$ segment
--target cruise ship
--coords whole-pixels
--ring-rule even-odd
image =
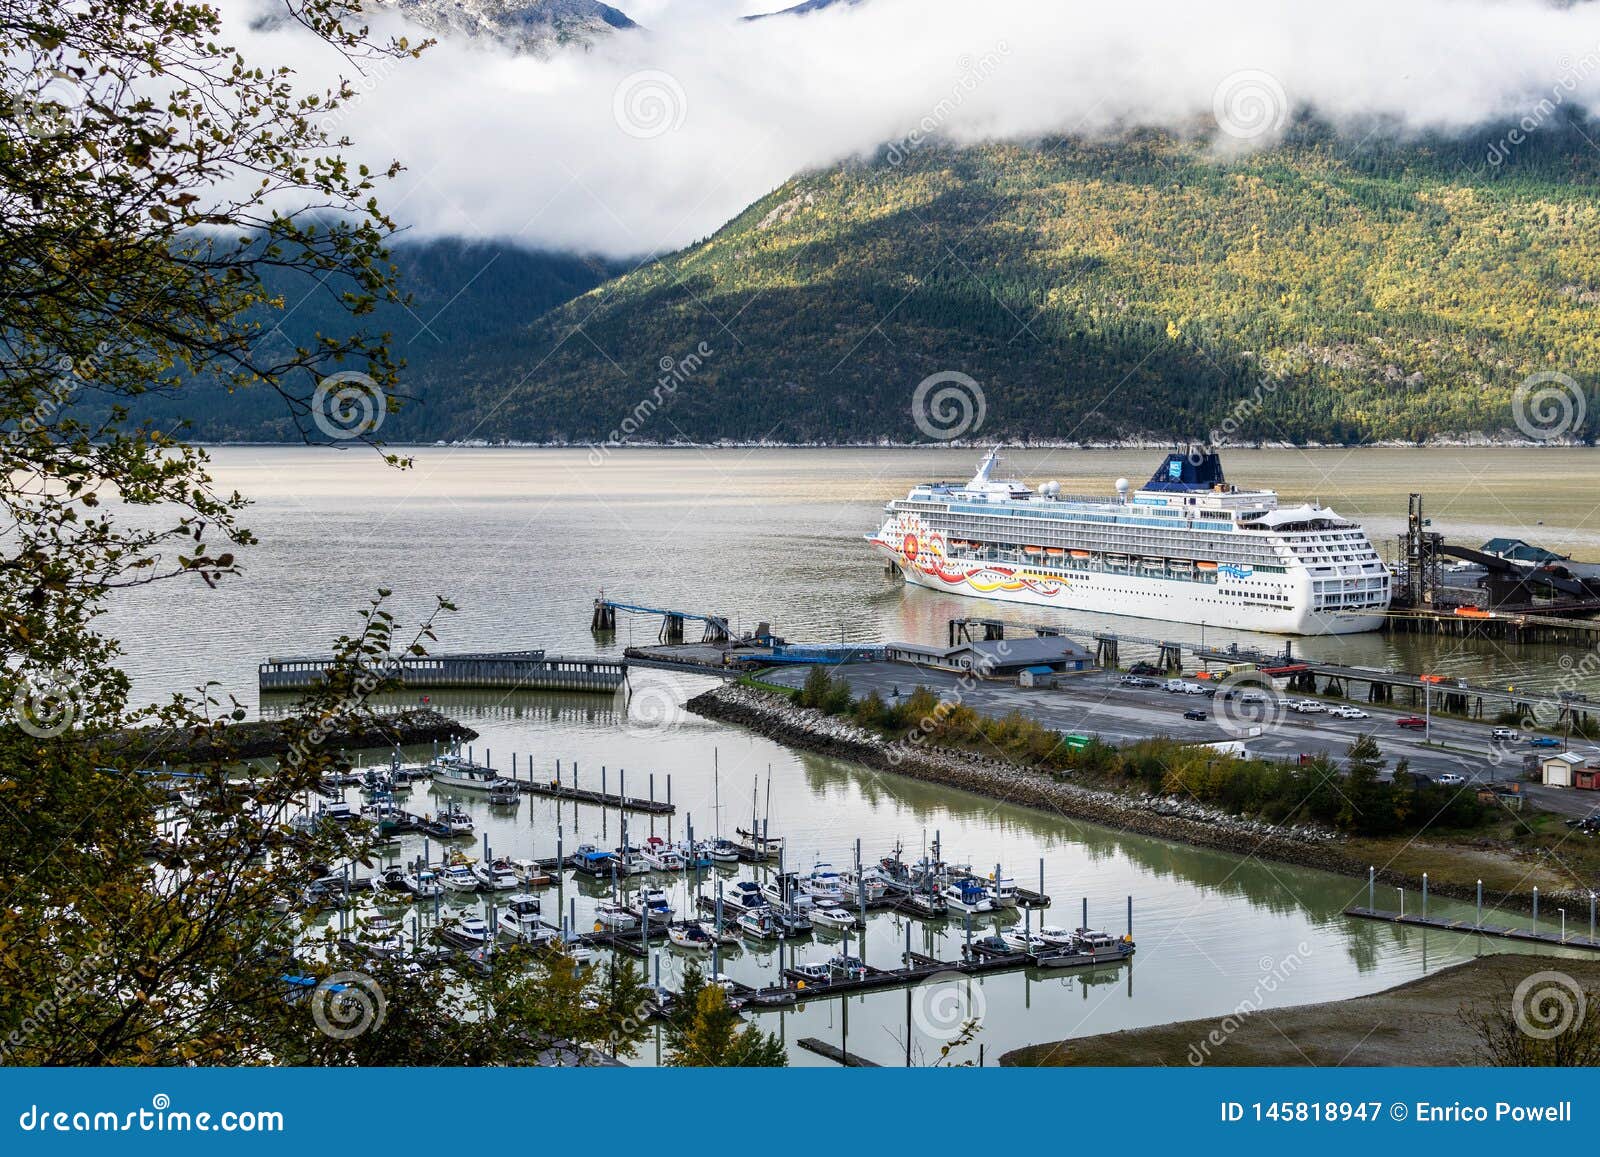
[[[1240,489],[1226,482],[1217,454],[1171,453],[1145,486],[1133,492],[1127,479],[1117,480],[1115,496],[1067,496],[1054,481],[1033,490],[1019,481],[994,478],[998,446],[969,481],[924,483],[886,505],[884,523],[868,540],[916,586],[1001,601],[1289,635],[1346,634],[1378,629],[1391,600],[1391,575],[1361,526],[1318,504],[1280,507],[1275,491]]]

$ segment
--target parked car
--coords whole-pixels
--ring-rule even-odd
[[[1173,678],[1165,681],[1162,685],[1163,689],[1169,693],[1183,693],[1187,684],[1186,681],[1180,678]]]
[[[1407,716],[1396,719],[1396,725],[1402,728],[1417,730],[1422,730],[1428,726],[1427,720],[1422,717],[1416,716]]]
[[[1522,737],[1519,731],[1510,727],[1495,727],[1492,732],[1492,739],[1496,740],[1519,741]]]
[[[1135,675],[1124,675],[1119,680],[1120,685],[1139,688],[1155,688],[1160,686],[1159,682],[1153,679]]]
[[[1553,737],[1543,736],[1541,737],[1536,737],[1530,740],[1530,746],[1537,748],[1553,748],[1561,746],[1561,741]]]
[[[1457,773],[1442,773],[1437,778],[1437,783],[1441,785],[1450,786],[1462,785],[1466,783],[1466,777]]]
[[[1190,708],[1183,713],[1185,720],[1203,721],[1207,719],[1207,712],[1197,709]]]
[[[1309,714],[1322,713],[1326,710],[1321,703],[1303,699],[1292,702],[1288,705],[1290,709],[1298,713]]]

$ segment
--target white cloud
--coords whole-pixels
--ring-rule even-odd
[[[1525,114],[1559,89],[1562,102],[1579,105],[1600,95],[1600,10],[1590,2],[1563,9],[1530,0],[1344,0],[1337,4],[1288,4],[1272,0],[1124,0],[1112,5],[1064,0],[881,0],[797,18],[742,22],[735,15],[769,7],[744,0],[653,0],[622,9],[649,28],[544,61],[448,42],[385,72],[340,122],[365,160],[399,159],[409,167],[383,200],[417,234],[511,237],[532,245],[634,255],[679,247],[707,234],[797,171],[829,164],[931,128],[952,140],[1027,139],[1054,132],[1108,132],[1132,123],[1188,127],[1222,113],[1225,145],[1271,139],[1275,99],[1347,124],[1390,118],[1404,130],[1452,130]],[[292,61],[308,86],[352,69],[297,28],[247,33],[241,22],[232,40],[258,62]],[[1221,101],[1218,87],[1235,74],[1248,74],[1238,100]],[[1266,129],[1248,118],[1266,111]]]

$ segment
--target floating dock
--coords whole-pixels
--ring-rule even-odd
[[[626,662],[596,658],[550,655],[541,649],[516,651],[398,657],[363,669],[377,678],[407,690],[478,689],[533,690],[610,693],[622,686],[626,678]],[[270,658],[258,666],[258,686],[261,693],[308,692],[322,685],[336,660],[330,655]]]
[[[1470,933],[1523,942],[1600,951],[1600,937],[1587,934],[1581,935],[1462,920],[1455,920],[1360,907],[1345,909],[1344,915],[1348,916],[1460,933]]]

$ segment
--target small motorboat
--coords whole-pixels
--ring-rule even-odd
[[[781,877],[775,877],[764,882],[760,889],[761,894],[770,904],[782,907],[791,907],[797,910],[809,909],[814,906],[815,901],[812,896],[800,890],[792,873]]]
[[[450,838],[473,835],[474,825],[471,816],[458,805],[451,804],[428,819],[441,838]]]
[[[701,931],[713,942],[718,942],[726,946],[734,946],[739,944],[740,940],[734,923],[725,921],[719,933],[715,919],[703,919],[698,922]]]
[[[697,923],[669,925],[667,932],[670,943],[676,948],[698,951],[708,950],[714,945],[714,939],[705,933]]]
[[[647,866],[653,870],[667,872],[678,872],[684,870],[686,863],[685,857],[678,849],[668,844],[659,837],[652,836],[640,851],[639,856]]]
[[[1014,908],[1018,906],[1018,889],[1015,880],[1001,875],[998,880],[992,872],[986,880],[988,896],[995,908]]]
[[[732,841],[725,838],[717,838],[711,843],[709,851],[712,859],[717,863],[724,864],[737,863],[741,860],[738,845]]]
[[[438,874],[433,868],[418,864],[404,870],[400,877],[401,884],[411,895],[420,899],[429,899],[443,895],[444,887]]]
[[[1023,930],[1014,928],[999,932],[1001,938],[1013,951],[1032,954],[1054,950],[1057,946],[1053,945],[1038,933],[1029,933]]]
[[[979,913],[993,911],[995,906],[989,896],[987,887],[981,882],[970,878],[948,881],[940,890],[940,894],[949,908],[956,911]]]
[[[639,927],[640,920],[629,909],[617,903],[603,902],[595,908],[595,919],[597,930],[626,931]]]
[[[516,783],[502,779],[491,785],[488,790],[487,794],[489,806],[500,807],[514,807],[519,806],[522,799],[522,792]]]
[[[809,875],[802,877],[798,882],[801,893],[820,903],[842,903],[848,898],[838,873],[828,863],[817,863]]]
[[[737,881],[724,893],[723,902],[725,906],[736,912],[756,911],[768,906],[768,901],[762,892],[761,888],[752,881]]]
[[[445,891],[459,894],[476,893],[480,888],[480,882],[469,862],[461,861],[442,866],[438,875],[439,881]]]
[[[531,887],[545,887],[555,883],[555,877],[533,860],[524,858],[508,860],[520,885]]]
[[[482,891],[513,891],[521,885],[513,864],[502,856],[489,863],[478,863],[473,865],[471,870]]]
[[[409,939],[405,931],[404,922],[401,918],[382,914],[375,914],[361,921],[357,940],[362,950],[377,958],[382,959],[406,955]]]
[[[438,933],[441,938],[458,947],[471,949],[485,946],[492,940],[493,934],[485,920],[476,913],[469,912],[444,922],[439,926]]]
[[[857,925],[856,915],[840,905],[813,907],[808,914],[809,919],[813,925],[819,925],[833,929],[854,929]]]
[[[1053,926],[1043,926],[1038,929],[1037,935],[1049,948],[1066,948],[1072,945],[1074,938],[1074,933],[1069,929]]]
[[[784,939],[784,930],[769,909],[764,908],[743,912],[737,917],[736,925],[743,934],[760,939]]]
[[[641,921],[648,919],[650,924],[659,927],[667,925],[671,922],[674,912],[664,891],[655,887],[647,886],[640,889],[628,910]]]
[[[541,904],[538,897],[523,892],[507,897],[496,922],[501,936],[519,943],[536,945],[547,944],[560,935],[558,930],[542,922],[540,918]]]

